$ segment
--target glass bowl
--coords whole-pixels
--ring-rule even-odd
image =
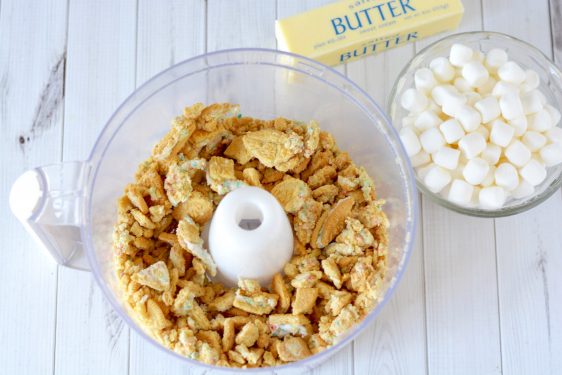
[[[562,106],[562,73],[556,65],[538,49],[529,44],[518,39],[501,33],[491,32],[467,32],[448,36],[428,46],[415,55],[401,72],[391,92],[389,103],[389,113],[394,125],[400,129],[404,117],[409,114],[400,106],[400,98],[405,90],[414,86],[414,74],[417,69],[429,66],[430,61],[438,57],[448,57],[450,48],[454,43],[460,43],[485,53],[494,48],[501,48],[506,50],[510,60],[517,62],[525,69],[533,69],[539,74],[541,81],[539,89],[545,94],[549,103],[560,110]],[[521,199],[508,198],[505,205],[500,209],[492,210],[462,206],[449,201],[439,195],[428,190],[420,179],[416,175],[416,183],[419,190],[426,196],[441,205],[454,211],[472,216],[485,217],[501,217],[521,213],[539,204],[551,196],[562,185],[562,164],[548,168],[547,178],[537,187],[532,195]]]
[[[115,310],[133,331],[192,368],[205,373],[227,372],[264,373],[296,373],[309,370],[324,361],[347,344],[373,321],[392,294],[403,273],[412,248],[417,217],[415,184],[408,158],[389,119],[375,102],[355,84],[336,71],[304,57],[278,51],[261,49],[238,49],[215,52],[193,58],[165,70],[137,89],[111,116],[96,142],[88,160],[43,167],[26,172],[15,181],[10,197],[12,210],[29,231],[60,264],[91,270],[100,288]],[[279,116],[306,121],[316,119],[322,129],[332,132],[342,150],[346,150],[359,165],[363,165],[374,179],[379,197],[386,199],[385,209],[390,220],[388,270],[377,306],[333,347],[298,362],[270,368],[252,369],[230,369],[208,365],[179,355],[165,348],[152,339],[137,322],[135,316],[123,300],[114,268],[112,250],[112,229],[117,217],[116,202],[128,182],[132,181],[138,165],[149,156],[154,144],[169,130],[171,120],[187,106],[197,102],[227,102],[239,104],[243,115],[271,119]]]

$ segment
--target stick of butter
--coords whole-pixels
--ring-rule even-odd
[[[464,10],[461,0],[340,0],[328,5],[290,17],[276,21],[276,33],[279,49],[307,56],[328,65],[335,65],[355,60],[361,57],[376,53],[444,31],[455,29],[460,23]]]

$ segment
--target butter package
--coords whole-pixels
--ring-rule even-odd
[[[461,0],[341,0],[325,6],[287,18],[276,21],[276,33],[279,49],[303,55],[329,65],[335,65],[352,61],[365,56],[376,53],[444,31],[455,29],[460,23],[464,10]]]

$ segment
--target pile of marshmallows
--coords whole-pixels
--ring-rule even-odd
[[[461,206],[495,209],[501,208],[509,198],[521,199],[532,195],[537,185],[544,181],[547,175],[547,168],[562,162],[562,128],[556,127],[561,118],[560,112],[548,103],[544,94],[539,90],[540,78],[535,70],[525,70],[515,62],[509,61],[507,51],[500,49],[491,49],[486,55],[461,44],[454,44],[450,50],[449,58],[441,57],[432,60],[428,68],[418,69],[415,73],[415,88],[406,89],[401,98],[401,106],[410,113],[402,121],[400,137],[419,178],[429,190]]]

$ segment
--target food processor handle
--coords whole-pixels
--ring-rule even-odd
[[[33,169],[24,173],[15,180],[10,193],[9,202],[12,211],[28,231],[50,254],[57,263],[72,268],[83,270],[90,270],[84,249],[81,233],[81,229],[85,221],[85,189],[91,168],[87,162],[64,162],[59,164],[50,165]]]

